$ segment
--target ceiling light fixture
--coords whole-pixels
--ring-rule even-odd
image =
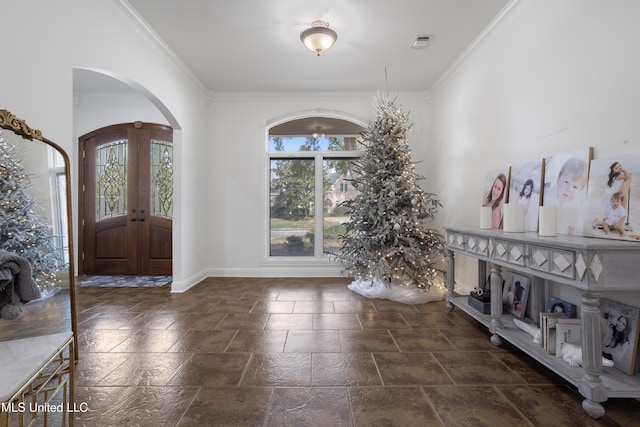
[[[329,24],[327,22],[320,20],[312,21],[311,27],[301,32],[300,39],[308,49],[320,56],[320,53],[324,52],[330,48],[334,44],[337,39],[337,33],[333,30],[329,28]]]
[[[315,131],[316,132],[312,133],[312,137],[317,138],[321,137],[325,137],[325,134],[326,133],[322,132],[322,128],[321,126],[317,126],[315,127]]]

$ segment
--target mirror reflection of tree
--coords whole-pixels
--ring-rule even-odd
[[[23,259],[29,264],[31,272],[24,276],[32,278],[30,285],[39,291],[40,296],[26,295],[23,276],[11,266],[3,264],[0,294],[10,288],[12,292],[0,296],[1,301],[7,295],[11,295],[11,307],[0,303],[0,342],[68,332],[72,331],[76,338],[75,294],[73,249],[69,231],[71,198],[68,190],[70,181],[68,156],[59,146],[42,136],[41,131],[31,128],[25,121],[0,108],[0,251],[21,259],[9,261],[19,265],[24,265]],[[17,305],[14,296],[19,296]]]
[[[66,267],[57,244],[59,239],[52,234],[52,219],[47,220],[39,212],[43,209],[37,201],[33,194],[36,189],[34,183],[35,176],[27,171],[23,163],[30,153],[20,153],[17,147],[0,136],[0,249],[16,254],[29,260],[37,286],[44,297],[57,292],[60,279],[57,274],[60,267]],[[40,190],[51,188],[50,186],[41,186]],[[46,197],[54,200],[58,198]]]

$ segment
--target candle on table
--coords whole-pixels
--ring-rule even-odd
[[[525,232],[524,210],[524,206],[520,204],[513,203],[509,203],[504,205],[504,217],[503,228],[505,232]]]
[[[480,208],[480,228],[483,229],[491,229],[492,227],[492,210],[490,206],[484,207],[484,206]]]
[[[556,206],[539,206],[539,236],[557,236],[557,211]]]

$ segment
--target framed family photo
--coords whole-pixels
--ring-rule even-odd
[[[502,295],[503,305],[503,310],[510,313],[519,318],[524,317],[526,309],[530,283],[529,277],[512,272],[505,272],[503,275],[504,282]]]
[[[584,206],[586,198],[589,167],[593,152],[591,147],[546,157],[544,161],[544,175],[543,206],[557,206],[557,234],[565,234],[582,235],[584,223]]]
[[[503,228],[503,217],[504,203],[507,201],[508,191],[509,168],[490,171],[486,174],[481,207],[491,207],[491,216],[492,228]]]
[[[638,341],[638,322],[640,314],[640,308],[633,307],[611,300],[602,298],[600,303],[602,342],[602,356],[613,361],[614,367],[629,375],[634,375],[636,354]]]
[[[622,240],[640,241],[640,153],[627,154],[592,160],[589,176],[587,199],[585,206],[584,232],[585,236]]]
[[[547,304],[546,311],[553,313],[562,313],[568,318],[576,318],[577,311],[577,307],[576,305],[555,297],[550,297]]]
[[[508,203],[515,203],[524,205],[525,223],[525,231],[537,231],[538,227],[538,209],[540,205],[542,192],[541,191],[543,163],[541,158],[540,160],[529,161],[511,166],[509,184]]]

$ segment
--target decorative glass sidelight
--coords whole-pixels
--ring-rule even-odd
[[[127,164],[128,140],[123,139],[104,144],[96,149],[96,221],[100,221],[101,219],[121,215],[125,215],[127,211]]]
[[[151,165],[150,169],[151,177],[150,206],[151,208],[151,215],[172,218],[173,212],[173,148],[171,142],[164,141],[155,139],[151,139]]]

